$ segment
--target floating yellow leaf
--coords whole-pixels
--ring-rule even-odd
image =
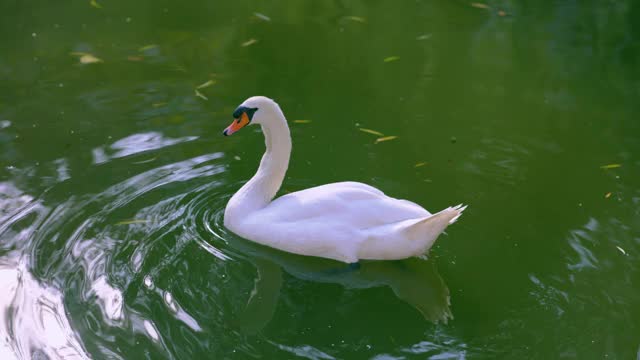
[[[397,136],[387,136],[383,137],[377,138],[375,142],[376,144],[382,142],[393,140],[399,137]]]
[[[362,17],[356,16],[345,16],[344,19],[353,21],[355,22],[366,23],[366,19]]]
[[[204,100],[208,100],[208,98],[204,95],[197,89],[195,89],[195,91],[194,91],[196,96],[202,98]]]
[[[128,55],[127,60],[137,62],[142,61],[145,59],[141,56],[129,56]]]
[[[91,6],[95,8],[101,9],[103,7],[95,0],[91,0],[90,3]]]
[[[209,80],[204,83],[196,87],[196,89],[201,89],[209,87],[215,84],[217,82],[214,80]]]
[[[473,7],[483,9],[488,9],[490,8],[487,4],[481,3],[477,3],[476,2],[469,4]]]
[[[606,164],[608,165],[604,165],[599,168],[603,169],[611,169],[618,168],[622,166],[621,164]]]
[[[246,41],[241,44],[242,47],[247,47],[254,44],[258,42],[258,40],[253,38],[250,39]]]
[[[363,128],[359,128],[357,129],[363,132],[375,135],[382,137],[384,136],[384,134],[380,132],[371,129]]]
[[[154,44],[151,44],[143,46],[138,49],[139,52],[144,52],[149,50],[154,49],[158,47],[158,45]]]
[[[507,13],[505,11],[501,10],[499,10],[498,13],[499,16],[503,17],[507,15]]]
[[[605,198],[607,199],[611,197],[610,196],[613,194],[610,192],[609,192],[605,194]]]
[[[383,61],[386,63],[396,61],[400,59],[400,57],[398,56],[389,56],[391,57],[386,57]]]
[[[311,123],[313,121],[309,120],[294,120],[294,123],[303,124]]]
[[[118,222],[114,225],[124,225],[135,224],[148,223],[149,221],[150,220],[140,219],[133,219],[129,220],[126,220]]]
[[[417,163],[413,166],[416,168],[424,166],[428,164],[427,162],[420,162],[418,163]]]
[[[270,22],[271,20],[271,18],[261,13],[256,12],[255,11],[253,15],[255,16],[255,17],[260,19],[264,21]]]
[[[75,52],[71,53],[71,55],[80,57],[79,58],[79,62],[82,64],[86,64],[99,63],[104,61],[100,59],[93,55],[88,53],[78,52]]]
[[[87,54],[80,57],[80,63],[85,64],[100,63],[104,61],[99,58],[95,57],[96,56],[89,54]]]

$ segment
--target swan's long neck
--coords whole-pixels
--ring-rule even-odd
[[[239,211],[231,216],[243,216],[250,212],[261,209],[267,205],[273,200],[283,181],[287,170],[292,146],[289,128],[282,112],[278,110],[272,113],[273,118],[263,123],[262,128],[265,137],[266,151],[262,158],[257,172],[230,200],[227,207],[225,218],[230,215],[229,212]]]

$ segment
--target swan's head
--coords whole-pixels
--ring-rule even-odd
[[[282,113],[278,105],[273,100],[263,96],[255,96],[249,98],[239,105],[233,113],[233,122],[223,131],[223,135],[229,136],[246,126],[252,124],[258,124],[265,125],[277,118],[283,118]],[[277,114],[281,115],[280,117],[272,116]]]

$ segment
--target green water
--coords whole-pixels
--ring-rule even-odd
[[[99,9],[89,2],[5,1],[0,4],[0,283],[0,358],[189,359],[456,359],[523,358],[628,359],[636,357],[640,346],[640,269],[640,3],[636,1],[590,1],[490,2],[488,10],[460,1],[98,1]],[[294,150],[282,193],[342,180],[365,181],[392,196],[412,200],[433,211],[463,202],[470,205],[463,217],[440,238],[428,258],[394,262],[365,262],[356,270],[339,263],[281,253],[238,238],[221,225],[226,200],[254,173],[265,146],[257,128],[248,128],[230,138],[221,137],[235,107],[247,97],[261,94],[277,100],[290,121]],[[376,144],[377,136],[357,130],[360,126],[397,138]]]

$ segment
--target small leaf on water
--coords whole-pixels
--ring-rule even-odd
[[[250,39],[246,41],[241,44],[242,47],[247,47],[254,44],[258,42],[258,40],[253,38]]]
[[[196,96],[201,98],[205,100],[208,100],[208,98],[204,95],[197,89],[195,89],[195,94]]]
[[[417,163],[413,166],[416,168],[424,166],[428,164],[427,162],[420,162],[418,163]]]
[[[426,40],[430,38],[431,38],[432,34],[423,34],[425,35],[421,35],[416,38],[416,40],[423,41],[421,40]]]
[[[344,19],[349,20],[356,22],[362,23],[366,23],[366,19],[362,17],[356,16],[345,16]]]
[[[149,50],[154,49],[158,47],[158,45],[154,44],[151,44],[143,46],[138,49],[139,52],[144,52]]]
[[[380,132],[371,129],[363,128],[359,128],[357,129],[363,132],[375,135],[382,137],[384,136],[384,134]]]
[[[383,137],[376,139],[375,143],[377,144],[378,143],[393,140],[399,137],[397,136],[387,136]]]
[[[240,161],[241,159],[241,157],[236,155],[234,157],[235,160]]]
[[[204,83],[196,87],[196,89],[201,89],[209,87],[215,84],[217,82],[214,80],[209,80]]]
[[[616,247],[623,255],[627,255],[626,251],[622,248],[620,246],[616,246]]]
[[[313,121],[309,120],[294,120],[294,123],[303,124],[311,123]]]
[[[99,63],[104,61],[100,59],[93,55],[88,53],[78,52],[75,52],[71,53],[71,55],[80,57],[79,58],[79,62],[82,64],[86,64]]]
[[[126,220],[118,222],[114,225],[124,225],[135,224],[148,223],[149,221],[150,220],[140,219],[129,219],[131,220]]]
[[[127,59],[128,61],[139,62],[144,60],[145,59],[141,56],[128,56]]]
[[[499,16],[503,17],[507,15],[507,13],[505,11],[501,10],[499,10],[498,13]]]
[[[477,3],[476,2],[469,4],[473,7],[483,9],[488,9],[490,8],[487,4],[481,3]]]
[[[168,104],[167,102],[157,102],[159,103],[154,103],[153,102],[152,107],[157,108],[162,107]]]
[[[599,168],[603,169],[611,169],[618,168],[622,166],[621,164],[606,164],[608,165],[604,165]]]
[[[80,57],[80,63],[85,64],[100,63],[104,61],[99,58],[95,57],[94,55],[88,54]]]
[[[91,0],[90,3],[91,6],[98,9],[100,9],[103,7],[95,0]]]
[[[611,192],[607,192],[605,195],[606,200],[607,199],[611,197],[610,196],[613,194]]]
[[[400,59],[400,57],[398,56],[389,56],[391,57],[386,57],[383,61],[386,63],[396,61]]]
[[[135,162],[132,163],[134,164],[140,164],[149,163],[154,161],[158,158],[157,157],[153,157],[153,158],[148,159]]]
[[[257,18],[264,21],[270,22],[271,20],[271,18],[261,13],[256,12],[255,11],[253,15]]]

